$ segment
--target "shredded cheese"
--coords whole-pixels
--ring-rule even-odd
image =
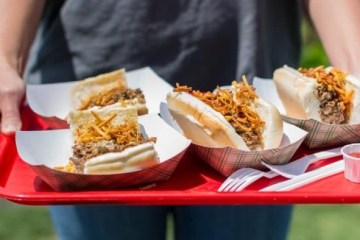
[[[192,92],[192,88],[185,85],[186,86],[180,86],[179,83],[176,83],[176,86],[173,91],[176,92]]]
[[[135,122],[125,123],[117,125],[112,124],[113,119],[116,117],[116,113],[114,113],[107,118],[103,120],[97,113],[92,111],[91,114],[95,117],[95,122],[90,122],[76,129],[77,135],[76,144],[84,144],[90,142],[98,142],[98,141],[115,139],[118,144],[124,145],[130,143],[137,143],[141,137],[141,133],[138,131],[138,127]]]
[[[73,162],[71,161],[70,161],[64,166],[57,166],[53,168],[60,171],[62,171],[71,173],[75,173],[75,166]]]
[[[91,105],[93,103],[97,106],[104,106],[109,104],[112,100],[113,95],[117,92],[119,91],[123,91],[125,89],[121,88],[116,88],[114,89],[106,90],[99,93],[93,94],[89,96],[86,100],[84,100],[79,108],[79,110],[83,110],[88,109]]]

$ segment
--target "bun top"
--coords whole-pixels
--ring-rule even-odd
[[[298,71],[285,65],[284,67],[275,70],[273,76],[273,81],[276,87],[277,92],[286,110],[286,115],[293,118],[300,119],[319,119],[318,109],[319,103],[314,93],[314,91],[318,85],[315,80],[304,76]]]
[[[127,144],[131,142],[137,143],[141,137],[140,126],[138,122],[137,113],[136,109],[132,108],[127,109],[121,108],[118,109],[115,108],[111,109],[101,109],[94,111],[73,111],[69,113],[68,120],[73,138],[76,144],[82,144],[90,142],[98,142],[104,140],[115,140],[119,144]]]
[[[111,72],[102,74],[92,77],[76,82],[71,91],[71,103],[74,108],[74,110],[79,108],[82,104],[84,102],[88,100],[88,98],[95,94],[106,91],[109,91],[113,89],[124,89],[128,88],[126,76],[125,69],[120,69]]]

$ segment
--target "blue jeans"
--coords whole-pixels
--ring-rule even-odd
[[[56,206],[50,207],[51,214],[58,236],[60,240],[97,240],[101,239],[138,240],[164,240],[168,212],[172,212],[174,219],[174,227],[176,240],[225,240],[229,239],[234,240],[239,239],[250,240],[285,240],[291,215],[291,206],[268,206],[264,205],[254,206],[176,206],[172,207],[160,206],[124,206],[118,205],[114,206],[92,205],[71,205],[67,206]]]

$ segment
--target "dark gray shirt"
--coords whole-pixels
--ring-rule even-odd
[[[29,61],[27,79],[30,83],[40,82],[44,83],[70,81],[80,79],[124,67],[129,71],[141,67],[150,66],[161,76],[170,82],[190,85],[197,89],[208,90],[220,85],[227,85],[244,74],[250,79],[255,75],[263,77],[271,77],[274,69],[285,64],[297,67],[300,47],[299,18],[299,6],[296,0],[154,0],[105,0],[101,1],[91,0],[54,0],[48,1],[37,37]]]

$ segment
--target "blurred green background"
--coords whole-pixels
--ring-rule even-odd
[[[346,240],[356,240],[360,239],[360,229],[358,225],[360,222],[360,205],[295,205],[288,238],[290,240]],[[56,236],[46,207],[25,206],[11,203],[5,200],[0,200],[0,239],[13,240],[23,240],[27,239],[42,240],[55,240]],[[312,67],[320,65],[329,65],[321,44],[315,32],[308,24],[304,22],[302,27],[304,48],[302,53],[301,64],[302,67]],[[173,239],[172,230],[172,222],[169,218],[169,226],[167,234],[169,240]]]

